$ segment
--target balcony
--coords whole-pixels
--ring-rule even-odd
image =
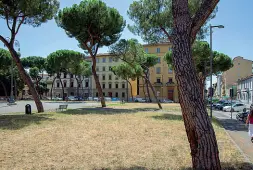
[[[166,83],[166,86],[175,86],[175,83],[172,81],[170,81]]]
[[[158,87],[163,86],[163,83],[161,82],[156,82],[155,81],[154,86]]]

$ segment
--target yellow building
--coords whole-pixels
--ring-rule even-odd
[[[147,44],[143,45],[145,52],[150,54],[154,54],[158,56],[158,64],[156,64],[152,69],[151,67],[149,71],[150,73],[150,80],[155,89],[156,92],[160,100],[165,99],[169,99],[175,101],[173,102],[177,102],[179,101],[178,97],[178,93],[177,84],[175,78],[175,74],[173,70],[168,68],[167,62],[164,60],[164,56],[168,51],[172,50],[171,44],[169,43],[160,43],[158,44]],[[148,95],[146,87],[145,88],[146,83],[141,79],[139,79],[138,84],[138,96],[143,98],[148,97]],[[149,88],[151,98],[154,100],[154,96],[151,89]]]
[[[249,76],[252,75],[253,71],[253,62],[250,60],[245,59],[242,57],[238,56],[233,59],[233,67],[228,70],[222,74],[223,82],[225,87],[224,87],[226,91],[226,94],[229,95],[229,88],[233,87],[231,86],[236,86],[238,80]]]
[[[103,93],[105,97],[116,98],[127,100],[127,96],[130,100],[131,98],[131,87],[127,81],[120,78],[114,75],[112,71],[110,70],[112,67],[120,64],[123,63],[120,59],[117,60],[112,56],[108,53],[104,53],[106,54],[98,54],[96,58],[96,69],[103,92]],[[96,88],[96,84],[94,79],[92,76],[92,97],[98,97],[98,92]],[[134,98],[137,94],[137,85],[136,81],[129,80],[131,84],[133,89],[132,90]]]

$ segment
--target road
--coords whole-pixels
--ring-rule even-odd
[[[253,148],[252,150],[253,145],[250,140],[250,138],[248,135],[248,127],[243,122],[236,120],[236,116],[237,112],[233,112],[232,115],[232,120],[231,118],[231,114],[230,112],[214,111],[213,112],[213,116],[219,119],[221,123],[225,129],[231,137],[241,150],[246,156],[247,157],[249,161],[253,163]]]
[[[26,104],[30,104],[33,112],[35,112],[37,111],[36,106],[34,101],[19,101],[18,100],[17,105],[14,105],[8,106],[7,103],[0,103],[0,114],[9,113],[25,112],[25,106]],[[89,102],[68,102],[68,109],[75,109],[90,106],[100,106],[100,103],[96,102],[93,103]],[[44,110],[53,110],[59,107],[59,105],[67,102],[55,102],[45,101],[43,102]]]

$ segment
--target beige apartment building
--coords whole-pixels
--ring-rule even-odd
[[[222,79],[223,85],[225,89],[227,97],[228,95],[229,97],[229,89],[233,87],[233,88],[237,86],[237,82],[238,80],[249,76],[252,75],[253,71],[253,63],[251,60],[245,59],[242,57],[238,56],[233,59],[233,67],[228,70],[222,74]]]
[[[129,84],[127,81],[120,78],[115,75],[114,74],[111,70],[112,67],[120,64],[123,62],[119,59],[117,59],[110,54],[108,53],[101,54],[103,53],[97,55],[96,64],[96,69],[103,92],[103,96],[113,98],[118,98],[126,100],[131,98],[131,88]],[[92,75],[92,97],[98,97],[98,91],[96,88],[96,84],[94,79]],[[133,96],[135,97],[137,95],[136,91],[136,85],[137,87],[136,81],[129,80],[132,85]]]
[[[158,62],[154,67],[149,70],[150,75],[149,77],[151,82],[155,89],[157,95],[160,100],[167,99],[174,100],[172,101],[177,102],[179,101],[177,84],[175,78],[175,72],[171,69],[168,67],[167,63],[164,59],[164,56],[167,52],[172,50],[172,46],[171,43],[159,43],[157,44],[145,44],[143,45],[145,52],[150,54],[154,54],[158,56]],[[141,79],[139,79],[138,84],[138,92],[139,96],[143,98],[147,98],[148,97],[148,93],[146,87],[145,88],[146,83]],[[154,100],[154,96],[150,88],[150,95],[152,100]]]

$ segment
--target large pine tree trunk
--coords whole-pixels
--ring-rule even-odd
[[[12,46],[11,48],[10,46],[5,44],[8,48],[16,64],[20,74],[23,80],[28,87],[32,95],[34,100],[37,107],[37,109],[38,113],[43,112],[44,112],[44,110],[42,102],[41,102],[37,91],[36,90],[34,86],[34,84],[31,79],[26,72],[22,65],[19,57],[17,53]]]
[[[131,90],[130,88],[131,93],[132,103],[134,100],[133,95],[133,91],[131,82],[127,80],[128,84],[129,83]]]
[[[92,71],[94,79],[96,84],[96,88],[98,91],[98,92],[101,102],[102,107],[106,107],[106,106],[102,90],[101,85],[99,81],[98,74],[97,76],[96,69],[96,60],[94,56],[92,56],[93,65],[92,66]]]
[[[173,37],[172,35],[171,39],[173,46],[173,60],[176,78],[178,85],[180,105],[181,105],[183,118],[188,139],[190,145],[192,160],[193,169],[213,169],[217,170],[221,169],[219,157],[219,153],[215,133],[210,120],[201,95],[200,88],[196,72],[191,54],[191,45],[192,39],[191,35],[192,21],[189,13],[187,0],[172,0],[172,6],[174,22]]]
[[[142,76],[143,87],[142,85],[143,93],[146,101],[146,97],[145,86],[145,80]]]
[[[154,88],[150,81],[150,80],[145,78],[145,79],[149,85],[152,91],[156,101],[159,107],[159,109],[163,109],[162,108],[161,104],[158,98]]]
[[[60,81],[62,88],[62,96],[63,102],[65,100],[64,91],[64,87],[62,81],[60,77],[58,77]]]
[[[7,100],[7,91],[4,83],[0,80],[0,82],[4,90],[5,96]]]
[[[145,80],[146,79],[145,83],[146,81],[145,85],[146,83],[146,87],[148,95],[149,101],[147,102],[152,102],[150,95],[149,86],[149,84],[147,80],[149,80],[148,73],[145,73],[145,78],[146,76]]]
[[[56,81],[57,76],[55,76],[53,80],[52,85],[50,92],[51,97],[50,95],[52,101],[52,92],[54,85],[55,79]]]

